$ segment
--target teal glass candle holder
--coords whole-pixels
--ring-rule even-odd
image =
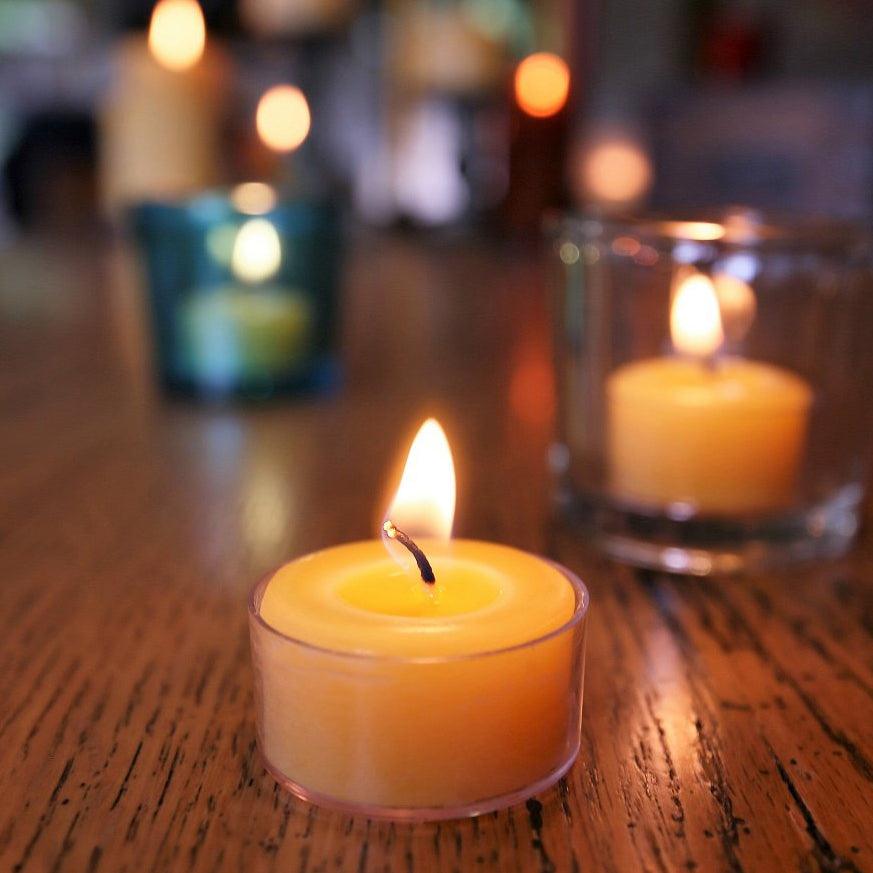
[[[342,245],[340,216],[335,205],[324,201],[276,201],[274,192],[266,185],[251,183],[228,192],[209,192],[185,201],[144,203],[134,208],[130,220],[142,259],[151,312],[159,380],[169,392],[211,398],[234,397],[253,399],[326,390],[336,385],[339,371],[335,356],[337,298]]]

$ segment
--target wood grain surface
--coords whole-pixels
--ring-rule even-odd
[[[525,253],[448,243],[428,249],[407,239],[360,239],[347,270],[343,350],[348,382],[335,397],[246,408],[205,407],[163,400],[152,391],[140,301],[125,257],[90,246],[65,250],[25,242],[0,255],[0,665],[0,869],[14,871],[563,871],[873,871],[873,549],[868,538],[843,561],[760,578],[689,580],[622,568],[597,557],[578,537],[549,523],[545,457],[552,426],[549,337],[542,266]],[[581,759],[555,790],[525,805],[469,821],[416,825],[377,823],[306,805],[279,791],[261,767],[256,747],[244,595],[258,575],[295,554],[373,534],[388,474],[411,429],[429,412],[443,417],[459,461],[459,532],[551,554],[582,574],[593,595]]]

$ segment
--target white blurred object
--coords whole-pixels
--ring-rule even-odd
[[[438,101],[428,101],[417,105],[406,117],[397,143],[393,175],[393,188],[395,200],[399,210],[416,220],[429,225],[445,224],[459,218],[469,202],[469,189],[461,171],[462,128],[459,120],[449,105]]]

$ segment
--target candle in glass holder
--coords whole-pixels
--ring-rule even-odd
[[[800,376],[777,366],[736,357],[716,357],[724,339],[718,301],[711,279],[694,272],[680,284],[671,308],[671,335],[677,355],[637,361],[621,367],[609,377],[607,389],[609,477],[614,494],[635,504],[658,507],[682,504],[696,512],[742,514],[783,508],[792,502],[805,446],[812,390]]]
[[[119,45],[114,62],[113,82],[100,113],[101,186],[104,205],[110,213],[138,201],[169,198],[216,185],[221,181],[220,138],[228,61],[217,45],[207,44],[204,17],[196,0],[159,0],[153,11],[148,37],[130,36]]]
[[[186,369],[196,380],[215,387],[237,382],[256,383],[293,375],[297,367],[306,362],[313,339],[314,313],[305,293],[273,283],[285,256],[279,234],[268,215],[276,200],[271,188],[247,183],[231,191],[231,201],[250,214],[235,232],[229,259],[230,273],[237,282],[192,291],[179,305],[178,322]],[[215,243],[213,256],[221,256],[220,244]]]

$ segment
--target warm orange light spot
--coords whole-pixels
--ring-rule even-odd
[[[636,238],[627,236],[619,236],[612,242],[612,249],[615,254],[631,257],[636,256],[640,251],[642,247],[640,242]]]
[[[652,179],[652,168],[647,154],[636,141],[623,137],[609,137],[591,144],[582,157],[581,174],[582,187],[587,197],[598,203],[617,204],[628,204],[640,199],[649,189]]]
[[[157,62],[168,69],[178,72],[191,68],[199,61],[204,52],[206,40],[206,28],[202,11],[196,0],[159,0],[153,11],[149,28],[148,43],[150,51]]]
[[[650,267],[655,265],[659,260],[658,252],[652,246],[643,245],[634,257],[635,262],[640,265]]]
[[[268,184],[261,182],[248,182],[239,184],[232,189],[230,195],[231,202],[237,210],[249,215],[262,215],[273,209],[276,204],[276,194],[274,189]]]
[[[711,241],[720,239],[725,236],[725,228],[720,224],[712,222],[700,221],[688,221],[684,222],[673,222],[672,229],[676,236],[690,239],[696,241]]]
[[[285,84],[272,87],[262,95],[258,104],[256,115],[256,125],[260,137],[267,147],[278,152],[289,152],[299,147],[307,137],[311,124],[310,110],[306,98],[301,90],[295,86]]]
[[[565,61],[558,56],[550,53],[543,52],[530,55],[520,62],[515,72],[514,85],[516,98],[519,106],[526,113],[534,117],[543,118],[554,115],[564,107],[568,98],[570,83],[570,71]]]
[[[524,424],[534,429],[544,429],[551,423],[554,414],[555,400],[553,373],[547,349],[536,344],[528,344],[521,349],[518,360],[511,373],[509,389],[510,405],[513,412]]]
[[[696,357],[705,358],[715,353],[723,343],[724,337],[718,298],[712,281],[700,272],[692,271],[679,284],[671,307],[670,320],[672,342],[678,352]]]

